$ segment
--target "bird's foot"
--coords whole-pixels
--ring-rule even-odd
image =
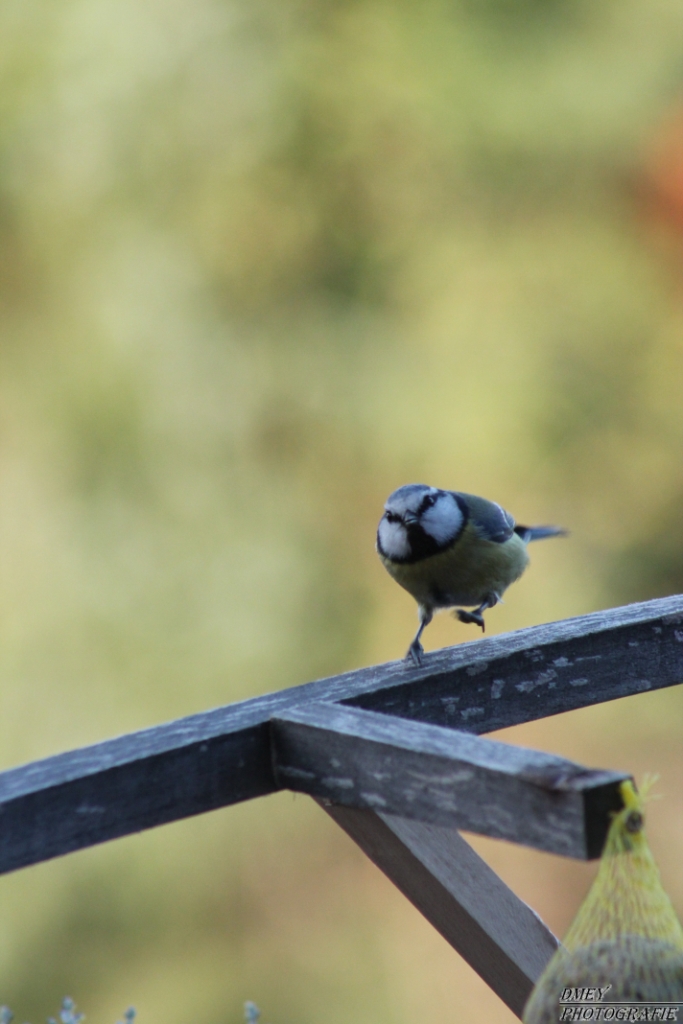
[[[418,639],[415,639],[411,644],[407,652],[404,660],[408,662],[412,661],[415,667],[420,667],[422,663],[422,658],[424,654],[424,649]]]
[[[463,623],[468,624],[474,624],[480,627],[483,633],[485,631],[485,623],[482,614],[477,610],[471,612],[461,609],[457,609],[455,612],[456,617]]]

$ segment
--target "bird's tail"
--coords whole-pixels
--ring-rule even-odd
[[[552,526],[537,526],[531,527],[527,526],[517,525],[514,532],[520,536],[525,543],[556,536],[566,536],[569,532],[563,528]]]

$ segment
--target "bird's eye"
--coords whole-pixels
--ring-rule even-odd
[[[400,516],[395,513],[386,510],[385,515],[386,520],[391,523],[400,521]]]

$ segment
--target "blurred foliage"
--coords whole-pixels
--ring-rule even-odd
[[[79,1024],[84,1018],[84,1014],[77,1011],[75,1002],[69,997],[65,997],[62,1001],[61,1008],[58,1017],[60,1024]],[[2,1005],[0,1008],[0,1024],[11,1024],[14,1019],[14,1015],[9,1007]],[[123,1015],[123,1021],[127,1024],[132,1024],[136,1016],[135,1008],[129,1007]],[[57,1024],[57,1019],[49,1016],[47,1024]],[[120,1020],[117,1024],[124,1024]],[[250,1018],[245,1014],[246,1020]]]
[[[523,520],[556,521],[572,529],[571,539],[534,553],[534,566],[488,623],[500,630],[683,589],[682,472],[683,252],[672,147],[657,140],[680,129],[683,12],[673,0],[478,0],[278,0],[64,0],[11,0],[0,9],[0,732],[5,766],[252,694],[402,654],[414,627],[414,608],[376,563],[373,535],[385,495],[402,482],[420,480],[490,495]],[[146,1020],[219,1022],[251,994],[281,1023],[510,1020],[507,1012],[306,801],[282,795],[95,849],[6,878],[0,928],[0,996],[34,1020],[44,1018],[60,992],[73,990],[100,1020],[131,998]],[[680,765],[680,699],[673,690],[540,725],[524,734],[580,760],[660,771],[665,782]],[[587,874],[537,854],[487,847],[487,854],[556,928],[569,919]],[[675,801],[649,834],[675,856],[681,808]],[[426,638],[433,645],[470,639],[472,631],[442,616]],[[666,886],[683,906],[683,886]]]

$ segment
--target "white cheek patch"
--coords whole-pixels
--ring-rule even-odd
[[[434,505],[423,513],[420,518],[420,523],[425,532],[434,539],[439,546],[446,546],[456,537],[463,524],[463,515],[455,498],[451,494],[445,493],[438,497]]]
[[[379,542],[381,549],[386,556],[393,559],[403,559],[410,556],[411,550],[406,530],[403,524],[399,522],[389,522],[385,517],[380,522],[378,530]]]

